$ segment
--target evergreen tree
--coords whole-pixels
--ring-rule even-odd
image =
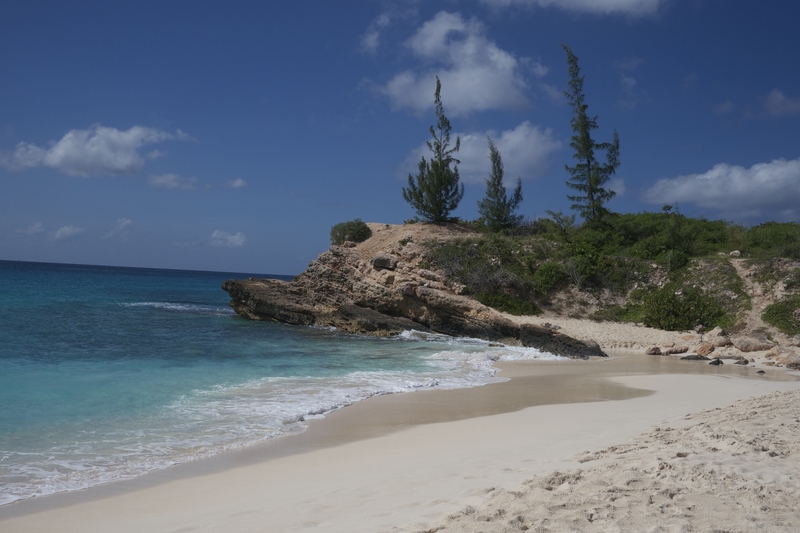
[[[460,147],[460,138],[457,137],[455,146],[450,149],[450,123],[444,113],[440,95],[441,84],[437,76],[436,80],[435,105],[436,115],[438,119],[436,129],[431,125],[430,130],[433,140],[426,143],[432,154],[430,162],[423,156],[418,164],[419,171],[416,178],[409,174],[407,188],[402,189],[403,197],[423,219],[433,222],[441,222],[449,220],[449,214],[456,209],[464,194],[464,185],[459,183],[459,175],[457,166],[460,162],[452,156]]]
[[[571,208],[578,211],[587,223],[600,222],[609,211],[603,206],[614,197],[615,192],[604,187],[619,165],[619,138],[615,129],[612,143],[596,143],[591,136],[591,131],[598,128],[597,116],[591,117],[587,115],[588,105],[584,103],[583,85],[584,77],[580,75],[578,59],[567,45],[561,44],[566,51],[570,80],[569,84],[570,90],[564,92],[573,110],[571,124],[574,134],[571,138],[570,146],[575,150],[573,157],[578,162],[572,167],[564,165],[571,176],[566,185],[579,192],[573,196],[567,195],[572,202]],[[606,164],[601,164],[594,155],[596,150],[606,150]]]
[[[492,231],[497,231],[518,226],[522,220],[522,215],[515,215],[514,212],[522,201],[522,195],[521,178],[518,177],[517,185],[510,199],[507,195],[506,189],[503,184],[504,169],[500,153],[491,139],[487,136],[490,153],[489,157],[492,165],[490,176],[486,181],[486,193],[484,198],[478,202],[478,210],[482,220]]]

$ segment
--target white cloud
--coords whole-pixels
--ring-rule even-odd
[[[0,163],[11,169],[18,170],[36,167],[49,167],[69,175],[84,177],[104,175],[126,175],[139,172],[145,161],[138,151],[142,146],[167,140],[185,138],[185,134],[179,130],[175,135],[164,131],[135,125],[126,131],[96,125],[90,130],[71,130],[58,141],[50,143],[50,147],[46,149],[31,143],[22,142],[18,144],[10,157],[5,157]],[[156,151],[150,153],[148,157],[158,157],[164,153]]]
[[[44,231],[43,226],[41,222],[37,222],[32,224],[26,228],[17,229],[17,233],[28,235],[33,235]]]
[[[53,235],[53,240],[60,240],[70,238],[82,234],[85,230],[85,228],[78,227],[70,225],[71,226],[64,226],[58,229]]]
[[[228,180],[227,185],[232,188],[241,188],[247,186],[247,182],[241,178],[237,178],[229,181]]]
[[[536,178],[547,172],[549,155],[561,147],[561,142],[554,138],[552,130],[532,125],[526,120],[514,129],[502,131],[499,135],[494,131],[450,135],[453,143],[458,135],[461,140],[460,151],[454,155],[461,162],[458,167],[461,180],[466,183],[484,183],[491,169],[487,139],[489,134],[502,156],[507,186],[513,185],[519,175],[524,179]],[[419,159],[423,156],[430,160],[430,151],[425,143],[413,150],[404,161],[398,172],[399,177],[405,178],[410,174],[417,176]]]
[[[371,22],[367,30],[361,37],[360,44],[362,51],[373,54],[376,53],[380,45],[380,37],[381,31],[391,23],[391,15],[388,13],[382,13]]]
[[[152,175],[148,177],[147,182],[150,186],[158,188],[177,189],[191,190],[196,188],[197,179],[193,177],[183,177],[177,174],[171,173],[156,175]]]
[[[522,71],[530,71],[534,76],[543,77],[548,70],[538,61],[530,58],[517,58],[488,39],[484,25],[476,19],[464,20],[459,13],[449,13],[442,11],[421,26],[406,44],[415,56],[428,64],[439,65],[422,72],[407,70],[394,76],[381,90],[397,108],[409,108],[420,112],[433,107],[436,75],[440,78],[442,85],[442,99],[448,116],[466,115],[474,111],[521,108],[528,105],[528,100],[522,92],[528,87]]]
[[[118,219],[114,229],[105,235],[105,238],[109,238],[123,233],[133,225],[133,221],[131,219],[123,218]]]
[[[626,187],[623,178],[613,178],[608,183],[607,189],[613,191],[617,197],[623,197],[626,191]]]
[[[796,98],[787,98],[781,90],[773,89],[767,96],[765,100],[765,105],[768,112],[773,115],[778,116],[800,113],[800,97]]]
[[[781,158],[768,163],[758,163],[749,168],[721,163],[716,165],[710,170],[702,174],[695,174],[660,180],[643,194],[643,201],[655,204],[671,204],[678,202],[729,213],[737,213],[743,217],[749,217],[796,209],[800,204],[800,158],[788,161]]]
[[[600,14],[622,13],[633,15],[642,15],[655,13],[665,0],[482,0],[483,3],[496,8],[506,8],[514,6],[543,7],[553,7],[578,12],[586,12]]]
[[[213,246],[218,246],[237,247],[241,246],[245,243],[246,239],[245,235],[240,232],[233,234],[219,230],[215,230],[212,234],[209,244]]]

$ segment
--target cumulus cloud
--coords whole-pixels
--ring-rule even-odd
[[[777,116],[789,115],[793,114],[800,113],[800,97],[796,98],[789,98],[785,96],[783,92],[777,89],[773,89],[767,96],[765,100],[765,107],[770,114]]]
[[[237,178],[227,182],[227,185],[232,188],[241,188],[246,186],[247,182],[241,178]]]
[[[407,70],[394,76],[381,90],[397,108],[410,108],[419,112],[432,108],[436,75],[440,78],[442,85],[442,96],[448,116],[466,115],[474,111],[521,108],[528,105],[528,100],[522,92],[528,87],[523,73],[527,71],[538,77],[544,76],[548,71],[539,61],[529,58],[517,58],[512,54],[500,48],[487,38],[485,26],[475,18],[466,21],[459,13],[449,13],[442,11],[421,26],[405,44],[414,55],[428,64],[439,65],[424,72]]]
[[[633,15],[643,15],[655,13],[665,0],[482,0],[483,3],[496,8],[505,8],[517,6],[540,7],[553,7],[575,12],[586,12],[598,14],[606,14],[619,13]]]
[[[28,235],[32,235],[40,233],[44,231],[43,226],[41,222],[37,222],[32,224],[26,228],[17,229],[17,233]]]
[[[49,167],[69,175],[83,177],[107,175],[127,175],[137,173],[143,167],[144,159],[139,152],[140,148],[146,145],[173,139],[185,139],[187,135],[179,130],[175,135],[161,130],[139,126],[134,126],[125,131],[97,125],[87,130],[71,130],[58,141],[51,142],[49,148],[43,148],[32,143],[20,142],[11,154],[4,157],[0,162],[9,169],[16,170],[38,167]],[[156,150],[147,155],[151,158],[160,156],[164,154]]]
[[[193,177],[183,177],[177,174],[171,173],[156,175],[152,175],[148,177],[147,182],[150,186],[158,188],[191,190],[196,188],[197,179]]]
[[[491,169],[487,139],[489,134],[502,156],[507,186],[513,185],[519,175],[522,179],[536,178],[547,172],[549,155],[561,147],[561,142],[555,139],[551,129],[544,129],[525,121],[515,128],[498,133],[494,131],[452,134],[450,140],[454,143],[457,135],[461,140],[460,151],[454,155],[461,162],[458,167],[461,180],[466,183],[484,183]],[[406,178],[409,174],[416,175],[418,171],[418,164],[422,156],[430,159],[430,151],[426,144],[421,144],[410,153],[401,166],[398,172],[399,177]]]
[[[241,246],[245,243],[246,239],[245,235],[240,232],[233,234],[220,230],[216,230],[212,233],[209,245],[216,246],[237,247]]]
[[[105,238],[110,238],[119,235],[123,234],[133,225],[133,221],[131,219],[123,218],[118,219],[114,228],[110,232],[105,235]]]
[[[53,235],[53,240],[58,240],[67,239],[82,234],[85,230],[85,228],[78,227],[70,225],[68,226],[64,226],[58,229]]]
[[[781,158],[768,163],[758,163],[749,168],[721,163],[704,173],[661,179],[643,194],[643,201],[655,204],[672,204],[676,202],[712,209],[723,212],[738,213],[743,217],[749,217],[796,209],[800,204],[800,158],[788,161]]]

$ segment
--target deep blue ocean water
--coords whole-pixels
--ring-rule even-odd
[[[0,503],[123,479],[305,429],[304,421],[377,394],[407,392],[430,387],[450,388],[479,386],[496,380],[493,360],[554,358],[533,349],[490,346],[482,341],[408,332],[391,340],[348,335],[329,329],[252,322],[235,316],[228,306],[228,295],[219,287],[225,279],[244,277],[248,274],[49,264],[0,261]]]

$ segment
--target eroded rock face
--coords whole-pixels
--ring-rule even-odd
[[[228,280],[221,287],[231,295],[230,305],[238,315],[252,319],[299,325],[332,326],[347,332],[384,336],[396,335],[407,329],[478,338],[535,347],[541,350],[568,357],[606,356],[598,345],[577,340],[552,330],[538,326],[519,326],[496,311],[468,297],[456,294],[458,287],[449,283],[440,273],[417,269],[416,265],[421,254],[412,244],[386,252],[372,253],[362,259],[359,247],[333,246],[313,261],[305,271],[290,282],[266,279]]]

